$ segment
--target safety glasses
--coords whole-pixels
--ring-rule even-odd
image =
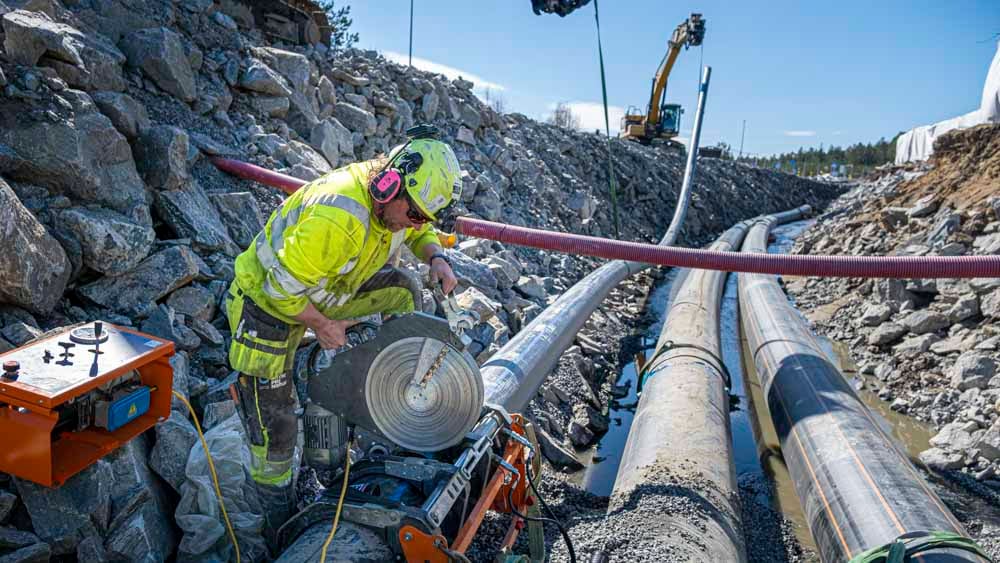
[[[406,214],[408,219],[415,224],[421,225],[433,221],[425,215],[416,205],[408,193],[404,192],[408,207]]]

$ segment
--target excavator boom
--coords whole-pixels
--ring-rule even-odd
[[[623,121],[621,137],[648,143],[654,138],[675,136],[679,124],[680,106],[662,103],[669,76],[682,48],[701,45],[705,34],[705,23],[701,14],[693,13],[674,30],[668,44],[668,49],[655,73],[645,114],[628,111]],[[665,113],[669,113],[670,123],[665,127],[663,122]]]

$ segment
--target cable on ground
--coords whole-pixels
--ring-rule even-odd
[[[236,552],[236,562],[241,563],[241,557],[239,545],[225,506],[223,500],[218,478],[214,464],[206,441],[195,411],[186,398],[176,390],[171,390],[173,394],[187,407],[193,421],[206,456],[209,468],[226,528]]]
[[[530,465],[525,465],[525,473],[529,486],[542,505],[543,509],[548,512],[551,518],[538,517],[532,517],[518,512],[513,502],[513,491],[517,484],[517,479],[521,479],[519,474],[514,482],[508,490],[508,504],[513,514],[518,517],[526,521],[534,522],[551,523],[557,527],[566,544],[570,559],[570,563],[576,563],[576,556],[573,544],[569,534],[539,493],[536,488],[531,475]]]
[[[348,486],[349,475],[351,466],[351,447],[354,431],[353,427],[349,426],[347,432],[347,444],[345,456],[345,464],[341,490],[335,513],[333,523],[330,531],[322,547],[320,563],[326,563],[327,550],[335,535],[339,522]]]

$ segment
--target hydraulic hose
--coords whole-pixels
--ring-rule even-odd
[[[751,273],[805,276],[885,278],[979,278],[1000,277],[1000,255],[968,256],[851,256],[771,255],[764,253],[746,253],[667,247],[657,245],[622,241],[508,225],[461,216],[456,222],[456,231],[463,235],[494,240],[507,243],[574,254],[655,264],[665,266]]]
[[[237,160],[220,157],[213,157],[209,160],[219,169],[232,175],[245,179],[280,189],[288,194],[292,194],[299,188],[307,183],[306,181],[252,164]]]

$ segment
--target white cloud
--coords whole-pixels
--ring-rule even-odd
[[[453,67],[438,63],[418,57],[413,57],[412,62],[414,67],[423,71],[442,74],[451,79],[461,77],[466,80],[473,82],[477,90],[484,90],[489,89],[502,91],[506,89],[503,85],[491,82],[475,74]],[[382,51],[382,55],[391,61],[405,66],[409,64],[409,55],[391,51]]]
[[[793,130],[789,131],[784,131],[784,136],[795,137],[809,137],[816,136],[816,131],[806,130]]]
[[[565,103],[571,111],[579,120],[579,130],[590,132],[597,130],[605,131],[604,108],[603,103],[573,101]],[[608,106],[608,116],[611,135],[617,136],[625,109],[619,106]],[[551,114],[551,110],[555,110],[556,104],[549,105],[550,113],[543,118],[547,119]]]

